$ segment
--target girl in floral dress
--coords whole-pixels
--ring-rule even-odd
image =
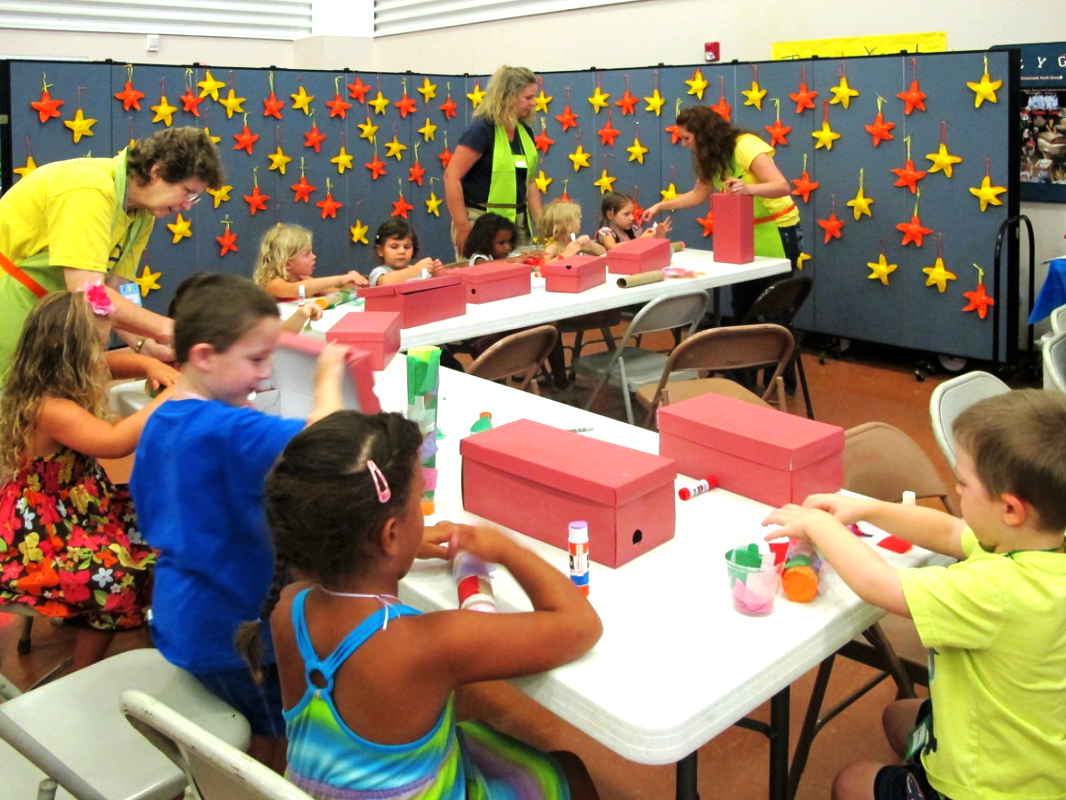
[[[146,418],[170,392],[165,392],[138,413],[114,423],[108,421],[108,382],[111,377],[144,377],[142,360],[133,353],[104,356],[103,345],[110,331],[111,301],[99,283],[79,292],[53,292],[36,305],[24,325],[0,401],[0,585],[0,605],[23,604],[46,616],[77,619],[79,623],[74,650],[75,670],[103,658],[115,631],[140,626],[147,606],[154,553],[140,537],[128,491],[112,484],[94,459],[123,457],[133,452]]]

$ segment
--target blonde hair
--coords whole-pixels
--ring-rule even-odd
[[[484,117],[496,124],[512,128],[520,121],[530,127],[535,121],[535,111],[531,111],[526,117],[518,119],[515,109],[515,101],[520,94],[529,84],[537,82],[537,75],[527,68],[502,65],[491,77],[485,91],[485,96],[482,102],[473,112],[474,119]]]
[[[260,243],[259,252],[254,274],[254,281],[264,289],[271,280],[277,279],[288,280],[287,263],[304,250],[312,247],[312,234],[310,230],[299,225],[279,223],[265,233]]]
[[[553,245],[565,244],[564,239],[572,233],[577,233],[581,220],[581,210],[579,205],[571,200],[557,199],[548,203],[545,207],[538,228],[542,245],[546,246]]]
[[[27,462],[43,399],[52,397],[71,400],[98,418],[105,419],[109,416],[107,384],[111,375],[104,359],[94,313],[82,292],[59,291],[48,295],[34,306],[24,324],[0,400],[0,473],[8,478]]]

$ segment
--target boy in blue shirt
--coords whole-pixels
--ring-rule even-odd
[[[763,523],[782,526],[767,538],[792,537],[812,542],[850,588],[866,601],[913,620],[923,643],[930,651],[930,700],[898,700],[886,709],[882,720],[890,745],[908,763],[898,766],[864,762],[849,765],[835,777],[832,796],[836,799],[915,800],[949,798],[1060,800],[1066,796],[1066,503],[1066,395],[1023,389],[980,401],[962,413],[954,423],[958,482],[963,520],[932,509],[833,495],[812,495],[800,506],[790,505],[771,513]],[[951,566],[899,569],[890,565],[845,527],[862,519],[925,548],[961,559]]]

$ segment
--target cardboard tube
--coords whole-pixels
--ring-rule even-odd
[[[628,288],[662,281],[666,278],[663,270],[652,271],[619,277],[616,284],[620,288]]]

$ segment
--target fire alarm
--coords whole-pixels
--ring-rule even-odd
[[[704,53],[705,61],[709,63],[719,62],[720,58],[720,42],[709,42],[704,44]]]

